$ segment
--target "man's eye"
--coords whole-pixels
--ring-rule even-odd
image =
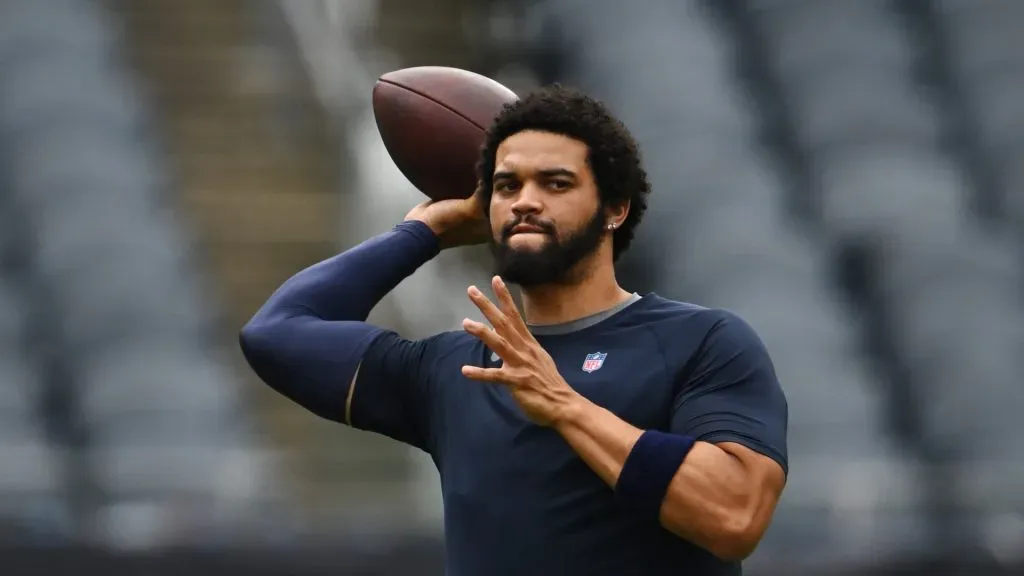
[[[570,188],[572,186],[569,182],[562,180],[552,180],[549,185],[552,188],[556,190],[562,190]]]

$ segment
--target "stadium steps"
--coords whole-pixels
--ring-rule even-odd
[[[281,54],[254,39],[252,4],[239,0],[146,0],[119,0],[116,5],[126,24],[126,33],[136,63],[161,111],[168,148],[178,167],[180,201],[190,217],[218,286],[227,316],[230,339],[275,288],[294,272],[336,252],[340,209],[334,172],[339,153],[323,128],[326,123],[303,77],[262,73],[280,63]],[[358,511],[380,501],[403,502],[390,492],[405,474],[405,459],[390,442],[349,431],[310,416],[258,383],[237,353],[238,368],[250,381],[251,401],[261,418],[268,443],[281,450],[295,492],[308,511],[330,517],[337,510]],[[288,116],[297,110],[302,119]]]
[[[442,65],[470,69],[477,68],[479,56],[468,35],[472,27],[481,30],[482,25],[470,17],[479,15],[472,10],[480,10],[479,3],[472,0],[435,0],[431,2],[423,2],[419,0],[377,0],[378,15],[376,23],[375,38],[378,45],[399,58],[401,66]]]

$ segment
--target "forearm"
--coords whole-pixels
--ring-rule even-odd
[[[384,330],[366,324],[365,320],[376,303],[400,282],[437,253],[437,238],[424,224],[416,222],[403,224],[352,249],[304,270],[285,282],[240,332],[240,346],[253,371],[269,386],[317,415],[336,421],[344,421],[345,404],[351,384],[363,355],[375,339],[383,334]]]
[[[740,558],[747,555],[760,536],[751,529],[757,515],[762,513],[751,479],[742,463],[719,446],[703,442],[696,442],[673,477],[660,508],[660,522],[668,530],[724,558]],[[630,453],[644,431],[629,424],[603,408],[580,398],[557,423],[556,428],[575,451],[605,482],[615,488]]]
[[[580,397],[573,402],[556,422],[555,428],[576,452],[601,479],[611,487],[615,486],[627,458],[643,431],[626,422],[607,410]]]
[[[273,294],[250,321],[248,326],[257,326],[296,316],[310,316],[325,320],[364,321],[377,303],[403,280],[439,252],[438,239],[423,222],[405,222],[338,255],[306,268],[289,279]]]

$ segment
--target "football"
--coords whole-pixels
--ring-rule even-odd
[[[516,93],[494,80],[463,69],[430,66],[401,69],[382,75],[374,86],[372,102],[376,124],[388,153],[404,176],[420,191],[434,200],[470,197],[476,188],[475,167],[489,126],[504,106],[517,100]]]

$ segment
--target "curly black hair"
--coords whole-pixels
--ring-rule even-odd
[[[563,135],[580,141],[588,146],[588,164],[593,173],[602,206],[617,205],[629,200],[630,209],[626,219],[613,234],[613,258],[617,259],[630,245],[647,206],[647,198],[651,189],[637,143],[626,127],[612,115],[603,103],[574,89],[555,84],[540,89],[505,107],[497,116],[488,132],[477,167],[484,207],[489,206],[491,197],[497,150],[501,143],[511,136],[527,130],[535,130]]]

